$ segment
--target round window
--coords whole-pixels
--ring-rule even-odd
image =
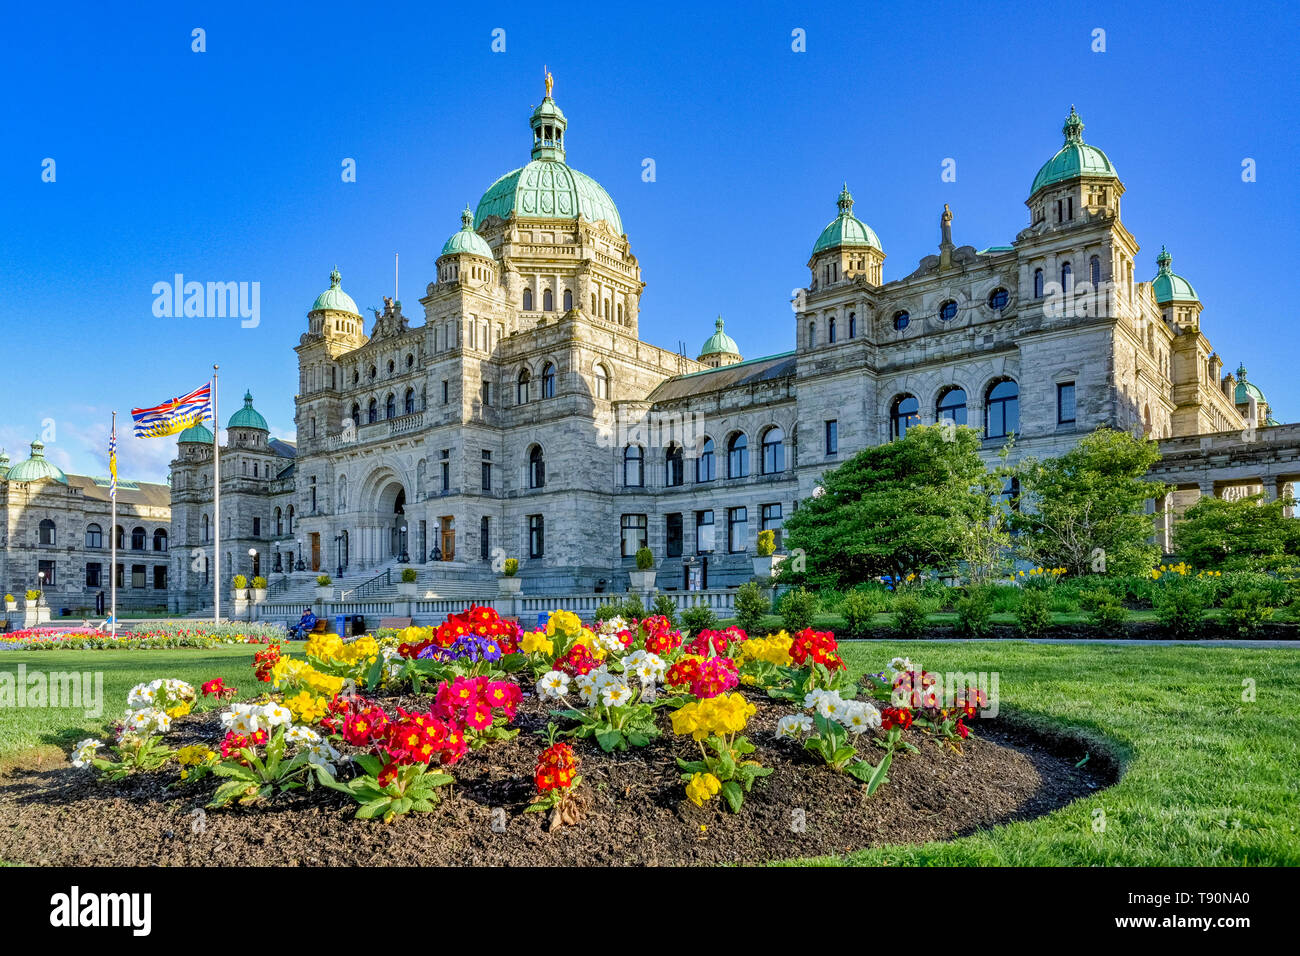
[[[953,300],[947,300],[940,308],[938,313],[940,320],[947,322],[956,318],[958,311],[957,303]]]
[[[893,318],[893,328],[898,331],[906,329],[910,321],[909,313],[905,311],[898,311]]]
[[[989,308],[995,311],[1002,311],[1007,306],[1009,299],[1009,294],[1007,289],[1003,288],[997,288],[990,294],[988,302]]]

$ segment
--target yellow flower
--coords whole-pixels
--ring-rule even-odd
[[[184,767],[196,766],[209,761],[215,755],[214,751],[203,745],[190,745],[179,749],[175,755],[176,761]],[[183,771],[182,776],[187,775]]]
[[[323,719],[327,712],[327,699],[322,696],[315,696],[305,690],[283,701],[300,723],[309,724],[314,724]]]
[[[704,802],[720,792],[721,784],[717,777],[710,773],[695,773],[686,786],[686,794],[688,799],[697,806],[702,806]]]
[[[543,631],[534,631],[524,635],[521,644],[521,650],[527,654],[541,654],[549,657],[554,654],[554,642],[548,638]]]

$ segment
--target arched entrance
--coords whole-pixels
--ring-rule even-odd
[[[346,547],[358,567],[370,567],[398,560],[408,560],[413,538],[408,524],[406,483],[396,469],[390,466],[382,466],[354,485],[347,522],[355,525],[355,533],[346,538]]]

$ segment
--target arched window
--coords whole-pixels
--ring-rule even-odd
[[[644,464],[643,451],[639,445],[629,445],[625,447],[624,460],[624,473],[623,478],[625,487],[642,487],[644,483]]]
[[[563,296],[563,308],[567,312],[573,309],[573,295],[571,290],[565,289]]]
[[[728,444],[728,478],[739,478],[748,476],[749,456],[746,437],[744,433],[737,433],[730,440]]]
[[[521,405],[526,404],[529,400],[530,373],[527,369],[523,369],[519,374],[517,381],[517,404]]]
[[[351,408],[351,419],[355,426],[361,424],[361,411],[359,403],[354,403]]]
[[[95,522],[87,526],[85,540],[85,546],[89,549],[99,549],[103,547],[102,534],[102,529],[100,525]]]
[[[898,311],[893,315],[892,324],[895,331],[902,331],[906,329],[910,322],[910,314],[906,311]]]
[[[609,379],[608,371],[602,363],[597,363],[594,368],[596,398],[604,400],[608,400],[610,396]]]
[[[780,427],[774,426],[764,432],[761,439],[762,469],[762,474],[773,474],[783,472],[785,463],[784,446],[784,433]]]
[[[1044,274],[1042,268],[1037,268],[1034,273],[1033,288],[1033,292],[1034,298],[1042,298],[1044,294]]]
[[[711,438],[705,437],[696,461],[696,482],[706,482],[714,480],[716,476],[715,443]]]
[[[543,310],[549,312],[554,310],[553,292],[549,288],[543,291]]]
[[[415,412],[415,393],[413,388],[407,388],[404,395],[404,414],[411,414]]]
[[[369,403],[367,414],[367,423],[375,423],[378,419],[378,407],[377,400],[372,398]]]
[[[1090,258],[1090,280],[1092,285],[1095,289],[1099,287],[1101,282],[1101,265],[1100,258],[1095,255]]]
[[[1018,430],[1018,385],[1014,380],[1006,379],[992,385],[987,394],[985,405],[985,438],[999,438],[1004,437]]]
[[[523,291],[523,305],[522,307],[524,311],[533,311],[533,294],[530,288]]]
[[[141,527],[135,527],[131,533],[131,550],[140,551],[145,550],[146,534],[145,529]]]
[[[815,321],[810,321],[808,324],[808,347],[811,348],[816,346],[816,326]]]
[[[408,370],[413,369],[414,360],[414,356],[412,353],[408,353],[406,357],[406,366]]]
[[[1061,269],[1061,282],[1062,290],[1067,293],[1071,291],[1073,287],[1072,274],[1072,269],[1071,264],[1067,261],[1062,264]]]
[[[908,394],[895,399],[891,406],[890,413],[890,439],[897,439],[903,438],[910,427],[919,424],[920,420],[919,411],[919,403],[915,396]]]
[[[43,519],[38,526],[38,542],[42,545],[56,545],[56,528],[54,522],[49,519]]]
[[[206,542],[206,541],[210,540],[210,521],[208,515],[204,514],[202,517],[202,540]],[[120,534],[119,536],[119,544],[120,542]]]
[[[684,482],[684,455],[682,447],[676,444],[672,444],[667,448],[665,464],[665,485],[669,487],[681,486]]]
[[[534,444],[529,453],[529,487],[535,489],[545,487],[545,468],[543,452],[540,446]]]
[[[828,326],[828,343],[833,344],[837,341],[837,334],[836,319],[832,317],[829,321]]]
[[[623,305],[620,301],[616,306],[617,311],[617,315],[616,317],[619,324],[623,324]]]
[[[555,368],[553,364],[548,362],[544,366],[542,373],[542,398],[553,398],[555,394]]]
[[[593,316],[597,316],[597,299],[595,294],[593,293],[590,298],[591,302],[591,312]]]
[[[394,360],[390,359],[387,365],[388,374],[391,376],[395,370],[395,364]]]
[[[385,406],[385,417],[389,419],[396,417],[396,407],[395,394],[389,393],[386,399]]]
[[[851,340],[856,337],[856,316],[855,312],[849,312],[849,336]]]
[[[167,531],[161,528],[154,531],[152,538],[153,550],[156,552],[167,552],[168,538]]]
[[[291,535],[294,533],[295,507],[294,505],[289,505],[287,513],[287,534]]]
[[[967,425],[967,400],[965,391],[959,387],[952,386],[946,389],[940,395],[936,409],[936,421],[948,420],[958,425]]]
[[[283,512],[281,508],[277,507],[274,512],[275,532],[276,536],[280,536],[284,534]]]

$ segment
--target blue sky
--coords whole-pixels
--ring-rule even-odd
[[[1061,145],[1060,127],[1073,102],[1086,122],[1085,140],[1106,150],[1125,184],[1124,221],[1142,245],[1140,278],[1152,277],[1161,242],[1204,301],[1203,327],[1230,369],[1243,359],[1282,421],[1300,421],[1300,382],[1294,374],[1292,274],[1300,252],[1300,200],[1294,167],[1300,154],[1294,5],[1120,4],[1013,3],[700,6],[497,4],[482,12],[438,4],[380,5],[181,4],[14,6],[0,44],[7,97],[0,165],[0,315],[5,343],[0,384],[0,442],[17,462],[44,429],[49,456],[71,472],[102,474],[108,418],[195,388],[221,363],[223,420],[249,387],[276,434],[292,438],[297,340],[334,264],[363,312],[393,291],[393,253],[401,253],[401,297],[414,318],[440,246],[491,181],[528,160],[528,114],[541,97],[542,64],[556,75],[555,98],[569,117],[568,162],[600,181],[615,199],[647,283],[639,322],[643,339],[695,354],[721,312],[747,358],[792,348],[791,290],[807,281],[806,259],[845,179],[886,250],[885,279],[901,278],[937,246],[941,206],[951,204],[957,244],[1007,244],[1029,220],[1024,201],[1035,170]],[[152,287],[179,272],[191,280],[260,282],[261,324],[247,329],[236,319],[154,317]],[[122,439],[122,474],[162,480],[173,443]],[[191,52],[192,28],[205,29],[207,52]],[[341,181],[343,159],[356,159],[357,182]],[[1244,158],[1256,160],[1257,182],[1241,182]],[[642,182],[642,159],[655,159],[657,181]],[[491,52],[492,30],[505,29],[506,52]],[[806,30],[806,52],[791,51],[793,29]],[[956,182],[941,182],[941,163],[956,160]],[[55,159],[55,183],[40,180],[45,158]],[[1092,52],[1094,29],[1105,29],[1105,53]]]

